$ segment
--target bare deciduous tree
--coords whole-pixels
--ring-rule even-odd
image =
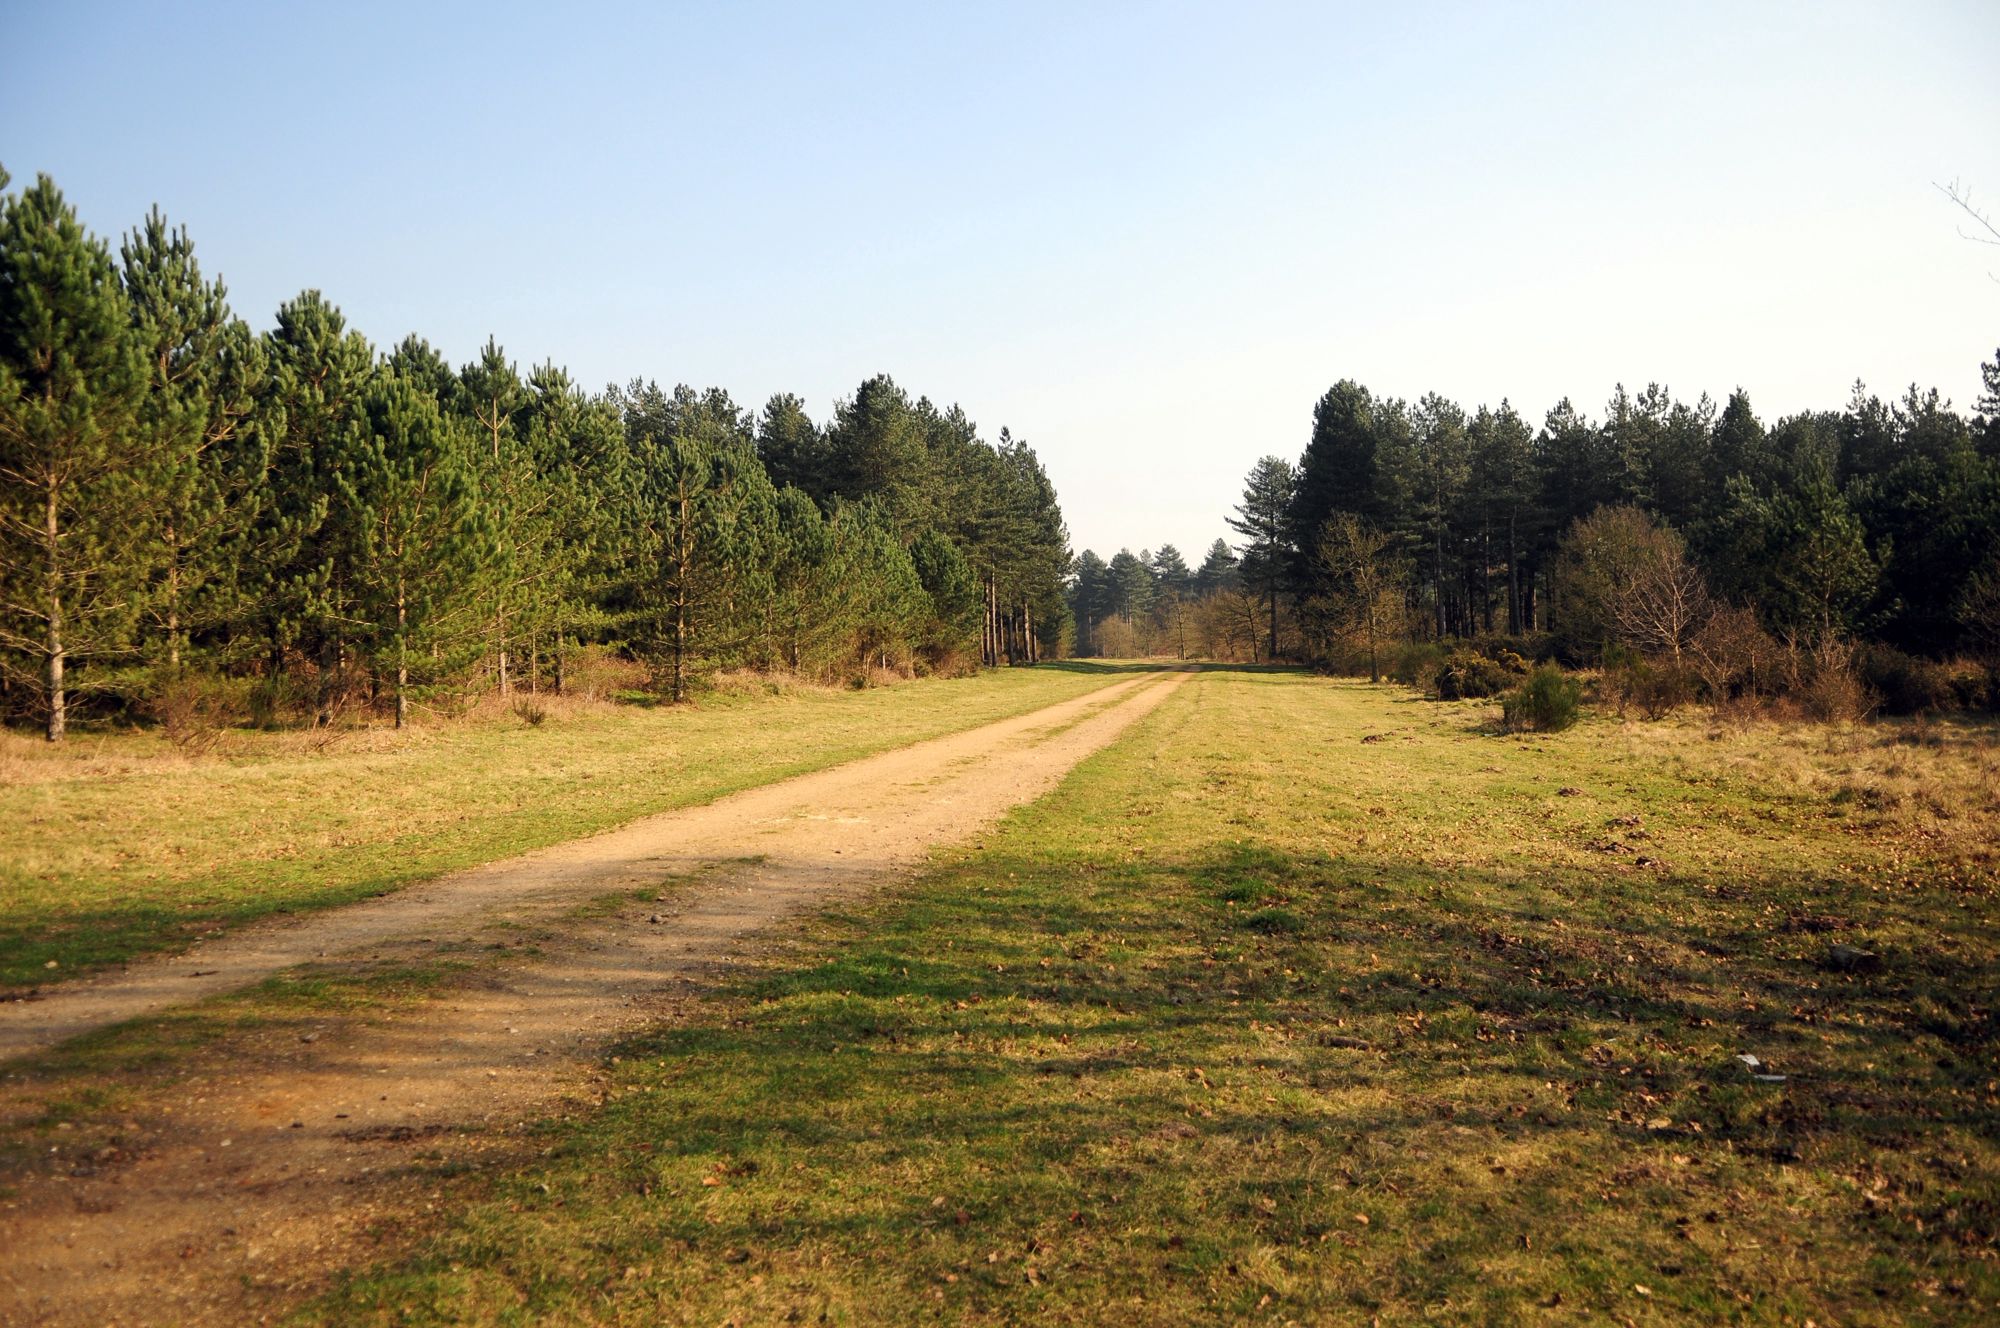
[[[1636,549],[1622,593],[1615,594],[1610,607],[1615,630],[1624,643],[1646,653],[1665,653],[1679,669],[1686,644],[1712,611],[1705,578],[1686,557],[1683,543],[1676,533],[1664,527],[1657,528],[1657,537]]]
[[[1681,536],[1635,507],[1606,507],[1577,522],[1565,539],[1555,573],[1562,616],[1558,624],[1574,645],[1588,649],[1612,641],[1648,653],[1666,653],[1678,670],[1685,646],[1712,610],[1704,578],[1688,559]]]
[[[1351,513],[1340,513],[1329,519],[1321,529],[1313,551],[1316,569],[1331,588],[1326,608],[1338,630],[1360,637],[1368,655],[1370,682],[1380,682],[1379,646],[1400,614],[1400,590],[1404,570],[1391,552],[1392,537]]]

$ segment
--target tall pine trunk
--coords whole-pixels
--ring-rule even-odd
[[[1445,597],[1445,585],[1443,573],[1444,559],[1444,531],[1441,517],[1435,531],[1434,552],[1434,574],[1433,578],[1435,605],[1435,618],[1438,635],[1441,640],[1449,635]]]
[[[181,599],[181,569],[182,559],[176,526],[170,521],[165,531],[165,545],[169,549],[167,573],[168,577],[166,623],[168,647],[168,665],[170,675],[178,677],[182,663]]]
[[[44,533],[47,583],[47,717],[46,740],[55,744],[63,739],[66,726],[65,661],[62,612],[60,527],[58,509],[58,485],[51,481],[46,494]]]
[[[1518,636],[1524,633],[1524,627],[1519,585],[1516,525],[1516,516],[1511,507],[1508,516],[1507,555],[1508,580],[1509,634]]]
[[[399,571],[397,579],[396,620],[395,722],[395,728],[403,728],[407,721],[407,694],[408,680],[407,657],[407,608],[405,576]]]
[[[1491,594],[1490,561],[1490,521],[1482,520],[1480,566],[1480,614],[1485,632],[1490,635],[1493,631],[1494,617]]]

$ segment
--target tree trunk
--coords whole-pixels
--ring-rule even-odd
[[[407,662],[406,601],[404,577],[399,573],[397,581],[396,629],[397,655],[395,682],[395,728],[402,729],[407,720],[407,691],[408,677]]]
[[[553,655],[552,665],[553,669],[553,692],[559,696],[565,694],[565,640],[559,636]]]
[[[1434,572],[1433,583],[1435,602],[1435,619],[1438,635],[1441,640],[1448,635],[1448,627],[1444,592],[1443,563],[1444,531],[1441,517],[1435,531],[1434,552]]]
[[[1480,564],[1480,610],[1485,632],[1489,635],[1493,632],[1494,618],[1491,596],[1490,557],[1490,523],[1482,520]]]
[[[169,555],[168,566],[167,632],[168,644],[168,663],[170,675],[178,676],[181,666],[182,647],[180,623],[181,577],[181,561],[175,525],[170,522],[166,528],[165,541],[168,548],[175,551]]]
[[[671,690],[671,701],[677,705],[684,699],[685,681],[685,647],[687,624],[685,597],[677,594],[674,609]]]
[[[1370,665],[1370,678],[1371,684],[1380,682],[1378,655],[1377,632],[1378,603],[1372,599],[1365,613],[1365,623]]]
[[[1510,509],[1508,517],[1507,553],[1509,612],[1509,634],[1518,636],[1524,633],[1524,627],[1518,573],[1516,514]]]
[[[673,608],[671,700],[676,705],[685,699],[687,639],[689,628],[689,581],[692,571],[692,500],[683,480],[681,490],[677,496],[678,519],[674,537],[675,578]]]
[[[46,740],[52,744],[62,741],[66,729],[65,652],[63,637],[58,499],[59,486],[53,480],[48,487],[45,509],[45,544],[48,612],[47,623],[47,697],[48,707]]]

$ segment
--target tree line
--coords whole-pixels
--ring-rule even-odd
[[[1533,424],[1508,402],[1471,409],[1433,393],[1409,403],[1343,379],[1321,396],[1300,458],[1264,457],[1252,468],[1230,523],[1241,539],[1234,550],[1219,542],[1195,578],[1146,557],[1081,555],[1073,608],[1084,647],[1099,643],[1108,616],[1136,623],[1133,640],[1156,641],[1164,625],[1160,605],[1195,622],[1218,596],[1235,623],[1234,648],[1250,656],[1378,667],[1382,646],[1395,641],[1539,637],[1573,662],[1595,662],[1623,647],[1677,661],[1696,633],[1724,610],[1748,613],[1766,636],[1795,643],[1872,642],[1927,660],[2000,650],[2000,354],[1982,367],[1984,390],[1971,415],[1958,413],[1933,388],[1883,400],[1857,382],[1845,409],[1796,413],[1766,424],[1742,389],[1724,401],[1679,399],[1658,384],[1635,393],[1620,385],[1596,419],[1564,399]],[[1642,628],[1632,618],[1642,602],[1656,620]]]
[[[649,379],[591,394],[549,363],[522,373],[492,341],[459,368],[414,334],[383,353],[312,289],[282,305],[271,330],[257,334],[231,310],[223,282],[204,276],[187,233],[154,211],[111,252],[45,177],[0,199],[0,714],[38,719],[56,741],[75,706],[131,707],[193,678],[239,680],[261,712],[324,722],[357,700],[403,722],[426,696],[512,690],[525,678],[562,690],[566,664],[583,648],[613,649],[645,663],[660,692],[676,701],[714,670],[742,666],[833,678],[864,668],[933,669],[1033,661],[1068,649],[1068,536],[1054,489],[1032,448],[1004,431],[990,444],[960,409],[913,398],[886,375],[868,379],[822,423],[789,393],[748,411],[721,389],[663,388]]]
[[[1071,591],[1072,631],[1079,653],[1097,656],[1172,655],[1181,658],[1247,659],[1253,657],[1260,610],[1246,595],[1240,558],[1225,540],[1216,539],[1197,567],[1191,569],[1176,546],[1164,543],[1157,551],[1122,549],[1108,561],[1089,549],[1078,556]]]

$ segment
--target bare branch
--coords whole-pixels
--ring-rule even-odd
[[[1962,239],[1991,246],[2000,247],[2000,229],[1988,215],[1981,212],[1974,206],[1970,189],[1954,179],[1949,185],[1933,182],[1934,186],[1976,223],[1986,234],[1969,233],[1962,225],[1956,229]],[[2000,284],[2000,274],[1989,272],[1989,279]]]
[[[1988,245],[2000,246],[2000,229],[1989,216],[1977,210],[1973,203],[1970,190],[1955,180],[1948,184],[1938,184],[1934,182],[1934,186],[1954,204],[1969,216],[1987,234],[1981,235],[1968,233],[1961,227],[1958,232],[1962,238]]]

